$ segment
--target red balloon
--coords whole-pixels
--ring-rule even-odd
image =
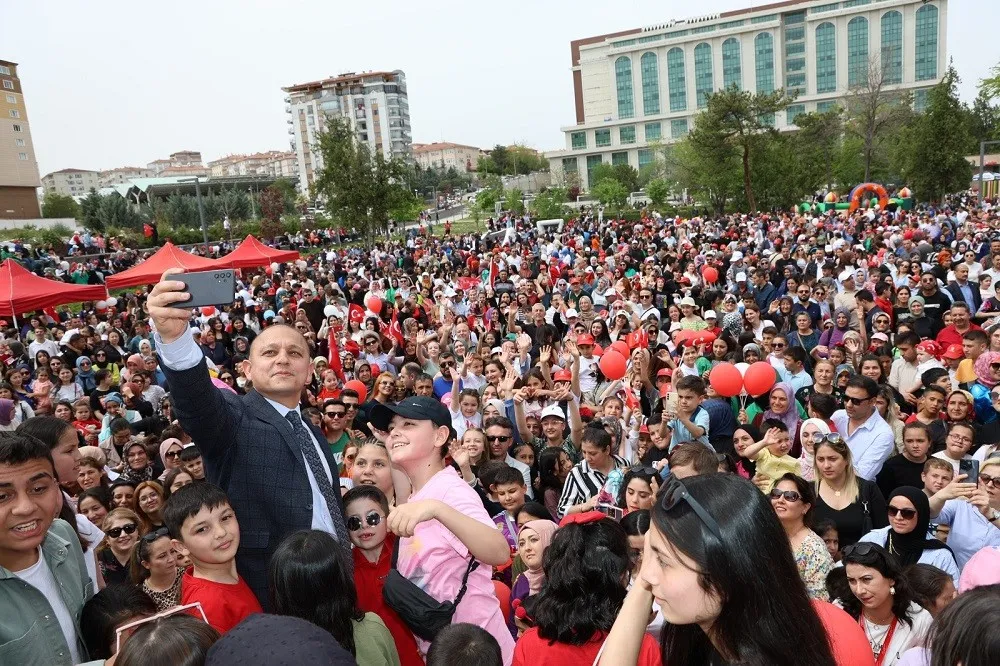
[[[719,274],[717,269],[711,266],[705,266],[702,271],[702,276],[704,280],[708,283],[712,284],[717,282],[719,278]]]
[[[216,311],[214,306],[203,306],[200,311],[205,316],[209,316],[214,315]]]
[[[265,274],[269,276],[273,274],[273,270],[271,266],[267,266],[264,270]]]
[[[596,357],[600,357],[604,354],[604,350],[603,349],[600,345],[595,344],[593,351],[593,355]]]
[[[608,351],[615,351],[627,359],[630,355],[631,351],[628,344],[622,340],[618,340],[609,345]]]
[[[380,314],[383,304],[380,298],[374,296],[370,296],[366,302],[366,305],[369,310],[376,314]]]
[[[714,366],[709,374],[709,385],[720,395],[727,398],[733,397],[739,394],[743,387],[743,378],[738,369],[732,364],[725,363]]]
[[[626,358],[616,350],[610,349],[604,353],[599,362],[599,366],[602,372],[608,380],[613,381],[624,378],[626,372],[627,362]]]
[[[761,361],[753,364],[748,368],[744,376],[744,386],[748,394],[754,397],[757,397],[766,393],[774,386],[777,377],[776,372],[772,365],[767,362]]]
[[[359,396],[359,403],[364,403],[367,396],[367,389],[365,385],[358,380],[349,380],[344,386],[345,389],[350,389],[356,391]]]

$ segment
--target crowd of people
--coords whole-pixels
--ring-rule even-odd
[[[436,236],[418,228],[370,247],[343,247],[323,232],[290,239],[310,251],[296,262],[242,271],[233,303],[194,309],[169,270],[157,284],[78,309],[28,313],[0,323],[0,519],[0,664],[138,664],[335,663],[368,665],[763,664],[979,666],[1000,663],[1000,643],[991,628],[1000,617],[1000,208],[961,197],[936,207],[664,219],[655,213],[636,222],[582,215],[557,229],[507,215],[489,224],[504,233]],[[112,253],[70,261],[12,252],[35,270],[73,282],[99,281],[142,257],[108,241]],[[740,371],[739,387],[720,383],[729,365]]]

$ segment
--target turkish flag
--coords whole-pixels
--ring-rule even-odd
[[[349,322],[361,324],[364,320],[364,309],[360,305],[354,304],[349,304]]]
[[[329,352],[328,359],[329,367],[334,370],[339,379],[343,382],[344,376],[337,341],[336,333],[331,329],[328,336],[328,342]]]
[[[398,320],[398,314],[395,309],[392,314],[391,321],[389,328],[389,333],[397,342],[402,347],[405,343],[405,342],[400,323]]]
[[[473,277],[460,277],[457,282],[459,287],[465,291],[468,291],[474,287],[478,287],[481,281],[480,279]]]
[[[492,289],[495,281],[498,274],[498,265],[496,261],[491,257],[489,268],[488,279],[487,279],[489,287]]]

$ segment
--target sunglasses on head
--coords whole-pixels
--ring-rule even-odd
[[[662,508],[669,512],[684,501],[691,508],[708,530],[714,534],[719,540],[723,539],[718,522],[708,512],[688,491],[683,482],[671,474],[666,480],[666,484],[661,493],[660,503]]]
[[[795,491],[784,491],[777,489],[772,489],[769,494],[769,498],[772,500],[776,500],[782,497],[785,501],[794,503],[799,501],[802,499],[800,494]]]
[[[876,552],[876,544],[869,542],[857,542],[857,543],[846,546],[842,549],[842,554],[844,558],[854,555],[865,556],[873,552]]]
[[[658,476],[659,472],[653,467],[649,465],[635,465],[629,468],[628,472],[635,474],[645,475],[652,476]]]
[[[824,442],[832,444],[838,444],[843,442],[843,438],[838,432],[832,432],[827,434],[818,434],[814,435],[813,444],[817,445]]]
[[[156,540],[160,538],[169,536],[169,532],[166,527],[162,527],[158,529],[144,535],[141,540],[144,542],[149,543],[155,542]]]
[[[367,526],[372,527],[378,526],[382,520],[381,514],[376,511],[369,511],[365,516],[364,522]],[[361,530],[363,526],[361,518],[357,516],[349,516],[346,523],[349,531],[354,532]]]
[[[137,525],[134,523],[129,523],[122,526],[111,528],[106,531],[106,534],[112,538],[119,538],[123,532],[126,534],[133,534],[137,529]]]
[[[887,508],[887,512],[890,517],[895,517],[900,514],[904,519],[909,520],[915,518],[918,512],[914,509],[902,508],[890,505]]]

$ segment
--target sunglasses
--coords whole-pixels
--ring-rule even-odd
[[[800,493],[793,491],[784,491],[777,489],[772,489],[769,494],[769,498],[772,500],[776,500],[782,497],[785,501],[794,503],[798,502],[802,499]]]
[[[165,527],[161,527],[161,528],[146,534],[141,539],[143,542],[150,543],[154,542],[160,538],[169,536],[169,530]]]
[[[358,404],[346,403],[344,403],[347,410],[348,411],[357,411],[359,407],[358,408]]]
[[[708,530],[714,534],[720,541],[723,539],[719,525],[715,519],[708,512],[694,497],[690,495],[685,485],[674,476],[670,475],[667,480],[664,488],[661,492],[661,507],[668,512],[677,507],[680,503],[685,502],[691,508]]]
[[[331,418],[342,418],[346,415],[346,411],[328,411],[324,414]]]
[[[500,442],[506,442],[511,440],[513,436],[502,436],[498,435],[494,436],[487,436],[487,441],[491,442],[495,441]]]
[[[382,520],[381,514],[376,511],[370,511],[365,516],[365,524],[370,527],[378,526]],[[357,516],[349,516],[346,523],[348,530],[355,533],[363,528],[361,519]]]
[[[887,512],[890,517],[895,517],[898,515],[907,520],[915,518],[918,512],[914,509],[901,508],[890,505],[887,508]]]
[[[871,397],[860,398],[848,396],[845,396],[845,401],[855,405],[860,405],[867,401],[871,399]]]
[[[813,441],[814,446],[823,443],[838,444],[844,441],[842,436],[836,432],[832,432],[828,434],[815,434]]]
[[[170,451],[166,452],[164,457],[167,458],[173,459],[175,458],[179,458],[180,454],[180,451],[178,451],[168,452]]]
[[[862,556],[865,556],[873,552],[876,552],[876,544],[869,542],[857,542],[857,543],[846,546],[842,549],[842,554],[844,558],[848,557],[855,554]]]
[[[106,534],[112,538],[119,538],[123,532],[126,534],[132,534],[136,531],[138,526],[134,523],[129,523],[119,527],[111,528],[106,531]]]
[[[979,473],[979,478],[982,482],[984,486],[991,486],[995,488],[1000,488],[1000,476],[993,476],[982,473]]]
[[[773,349],[781,349],[785,348],[786,345],[783,343],[773,343],[772,346]]]
[[[659,476],[659,472],[653,467],[648,465],[635,465],[629,468],[628,472],[635,474],[645,475],[652,476]]]

